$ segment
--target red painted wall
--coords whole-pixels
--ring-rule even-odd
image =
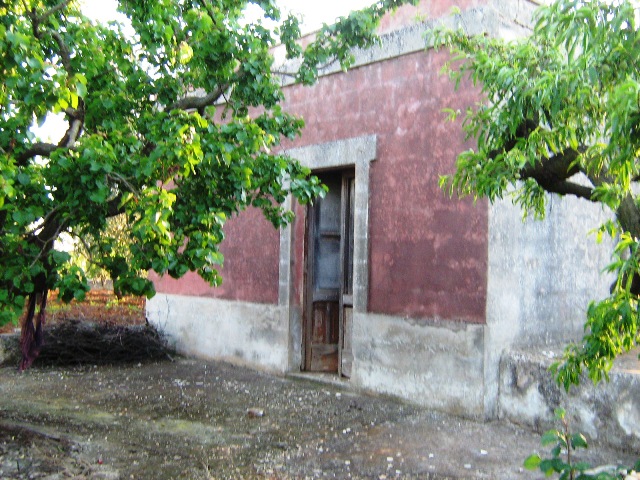
[[[259,210],[252,208],[229,220],[225,226],[225,238],[220,248],[225,257],[224,265],[220,270],[224,281],[220,287],[212,288],[196,274],[190,272],[178,281],[166,276],[159,279],[154,273],[151,277],[158,292],[188,295],[213,297],[251,302],[277,304],[278,298],[279,264],[279,232],[267,221]]]
[[[378,159],[372,164],[370,183],[370,276],[369,311],[415,318],[439,318],[472,322],[485,322],[487,250],[487,208],[484,202],[474,207],[471,202],[448,198],[438,187],[438,175],[453,171],[456,154],[470,145],[464,145],[459,125],[445,123],[442,108],[467,105],[478,93],[471,89],[454,94],[448,79],[439,75],[446,53],[429,51],[417,53],[355,69],[348,73],[325,77],[314,87],[293,86],[287,89],[287,110],[305,117],[306,126],[303,136],[294,146],[308,145],[372,134],[378,137]],[[302,248],[296,248],[296,283],[301,284]],[[299,247],[302,228],[296,227],[296,242]]]

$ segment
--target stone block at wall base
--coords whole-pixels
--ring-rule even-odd
[[[609,375],[610,381],[595,385],[585,376],[578,387],[572,387],[569,394],[557,384],[549,370],[550,365],[559,359],[562,348],[553,349],[545,348],[537,350],[513,350],[504,352],[500,364],[499,418],[532,428],[541,433],[551,428],[559,428],[554,416],[555,409],[560,407],[566,410],[570,431],[583,433],[590,443],[605,445],[625,451],[640,454],[640,362],[637,358],[638,352],[628,354],[618,360]]]

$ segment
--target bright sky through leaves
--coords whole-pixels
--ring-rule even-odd
[[[283,16],[290,12],[301,16],[303,21],[302,26],[303,31],[309,32],[319,29],[323,23],[332,23],[337,17],[346,15],[351,11],[365,7],[373,3],[373,0],[325,0],[321,2],[314,2],[298,0],[278,0]],[[84,13],[92,19],[104,22],[114,20],[127,24],[126,16],[116,13],[117,0],[84,0]],[[62,118],[50,117],[42,128],[34,127],[33,131],[39,137],[45,140],[54,140],[61,137],[66,129],[66,124]],[[247,12],[248,17],[259,17],[259,7],[253,5],[256,10]]]
[[[332,23],[337,17],[347,15],[350,11],[362,8],[373,3],[373,0],[324,0],[321,2],[297,0],[279,0],[278,3],[282,10],[283,14],[290,12],[301,15],[303,19],[303,23],[302,30],[308,32],[313,31],[321,27],[322,23]],[[97,20],[106,21],[114,19],[123,20],[116,17],[116,6],[117,2],[114,0],[84,0],[85,7],[84,11],[86,15]],[[254,6],[257,10],[260,7]],[[251,15],[251,11],[247,14]]]

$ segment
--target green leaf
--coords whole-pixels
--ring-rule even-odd
[[[56,113],[60,111],[64,111],[65,110],[69,107],[69,103],[66,99],[61,97],[62,98],[58,98],[56,106],[57,106]]]
[[[75,83],[76,91],[77,96],[81,98],[85,98],[87,95],[87,90],[86,83],[78,82]]]
[[[541,471],[545,473],[546,476],[550,476],[554,473],[559,473],[571,468],[559,458],[555,458],[542,460],[539,467]]]
[[[31,181],[31,177],[28,173],[21,172],[17,174],[17,179],[20,184],[24,186],[29,185]]]
[[[561,438],[561,434],[559,431],[555,430],[549,430],[543,434],[541,438],[541,442],[542,446],[547,446],[553,444],[555,444],[559,442]]]
[[[565,418],[566,414],[566,410],[561,407],[559,407],[554,410],[554,415],[558,420],[562,420]]]
[[[586,462],[576,462],[573,466],[574,470],[578,471],[579,472],[583,472],[592,468],[590,463]]]
[[[193,50],[191,46],[187,43],[183,41],[183,42],[180,43],[179,50],[179,60],[181,64],[187,64],[193,57]]]
[[[173,38],[174,34],[174,32],[173,28],[169,25],[165,25],[164,30],[164,38],[166,42],[170,42]]]
[[[44,65],[42,58],[36,57],[30,57],[26,59],[27,63],[31,68],[38,69],[42,68]]]
[[[576,433],[571,436],[571,445],[574,449],[579,448],[588,448],[588,444],[586,439],[584,435],[581,433]]]
[[[524,462],[524,467],[528,470],[537,470],[539,467],[541,463],[541,457],[537,454],[533,454],[526,458]]]

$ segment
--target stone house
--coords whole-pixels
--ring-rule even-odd
[[[286,147],[289,154],[311,168],[330,187],[327,197],[308,208],[291,203],[297,217],[291,226],[277,231],[256,211],[247,211],[227,223],[224,245],[223,286],[212,289],[193,274],[182,279],[154,278],[158,294],[147,303],[148,320],[162,328],[184,354],[228,361],[283,374],[294,373],[333,379],[351,388],[396,396],[434,409],[475,418],[494,418],[498,413],[500,361],[504,352],[521,347],[544,347],[581,336],[587,301],[607,291],[608,282],[598,274],[608,259],[608,251],[589,239],[587,217],[602,215],[596,207],[570,198],[552,198],[547,222],[525,221],[509,200],[493,205],[447,197],[438,187],[438,175],[452,172],[457,153],[467,148],[459,125],[444,122],[443,107],[464,108],[476,100],[478,89],[464,88],[455,93],[449,79],[439,74],[448,52],[425,48],[425,32],[438,20],[503,37],[525,36],[536,2],[528,0],[423,1],[416,7],[405,7],[382,23],[382,46],[358,53],[356,65],[348,72],[328,71],[315,86],[288,85],[285,90],[284,110],[303,116],[307,125],[301,138]],[[462,7],[459,15],[449,16],[452,4]],[[416,14],[425,15],[427,23],[416,23]]]

